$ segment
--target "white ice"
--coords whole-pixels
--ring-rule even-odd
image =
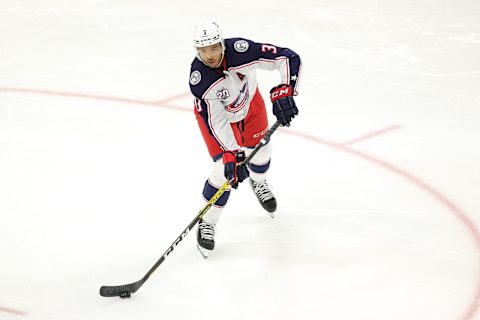
[[[0,9],[0,319],[137,319],[199,319],[458,320],[479,319],[480,279],[480,2],[472,0],[377,1],[373,0],[222,1],[84,0],[3,0]],[[289,128],[283,128],[271,138],[274,150],[269,180],[280,203],[276,218],[272,220],[260,207],[246,183],[233,193],[219,225],[216,251],[205,261],[195,249],[195,232],[190,233],[138,292],[127,300],[99,296],[100,285],[119,285],[139,280],[201,209],[201,191],[211,163],[197,128],[188,87],[190,64],[194,54],[190,39],[196,22],[211,17],[223,25],[226,37],[240,36],[295,49],[303,59],[303,71],[297,103],[301,112]],[[278,74],[259,72],[260,90],[267,101],[269,88],[278,84]]]

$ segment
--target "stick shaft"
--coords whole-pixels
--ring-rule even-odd
[[[223,185],[218,190],[190,223],[182,232],[159,259],[144,276],[143,278],[136,282],[130,284],[117,286],[102,286],[100,289],[100,295],[107,297],[119,296],[123,293],[127,292],[132,293],[136,292],[148,279],[164,261],[175,248],[187,235],[207,212],[216,201],[223,195],[230,185],[230,181],[225,181]],[[277,121],[268,131],[243,163],[247,165],[261,148],[269,142],[271,136],[281,124]]]

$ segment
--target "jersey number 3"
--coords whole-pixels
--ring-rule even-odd
[[[261,48],[262,52],[266,52],[268,51],[274,53],[272,54],[277,54],[277,47],[271,45],[263,44]]]

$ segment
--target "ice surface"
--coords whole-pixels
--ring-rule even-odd
[[[12,1],[0,1],[0,289],[0,319],[195,319],[464,320],[479,319],[480,279],[480,169],[480,3],[476,1],[330,1],[147,1]],[[280,205],[275,220],[262,211],[247,184],[234,191],[219,225],[216,250],[206,261],[197,253],[193,232],[183,241],[139,291],[127,300],[99,297],[100,285],[119,285],[139,280],[200,210],[202,185],[210,170],[210,161],[196,126],[187,82],[193,53],[191,37],[195,21],[214,18],[223,25],[226,37],[240,36],[292,48],[303,58],[303,71],[297,103],[301,112],[290,128],[279,130],[272,139],[274,151],[269,179]],[[259,72],[260,90],[265,95],[279,80],[278,74]]]

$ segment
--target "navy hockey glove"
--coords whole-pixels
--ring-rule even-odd
[[[223,154],[224,172],[225,177],[229,180],[232,187],[236,189],[239,183],[243,181],[249,176],[249,172],[247,168],[243,163],[246,159],[245,152],[241,150],[237,150],[235,151],[228,151]]]
[[[281,84],[271,89],[270,93],[270,97],[273,104],[273,112],[282,126],[289,126],[292,120],[298,113],[298,109],[293,99],[294,91],[290,85],[285,84]]]

